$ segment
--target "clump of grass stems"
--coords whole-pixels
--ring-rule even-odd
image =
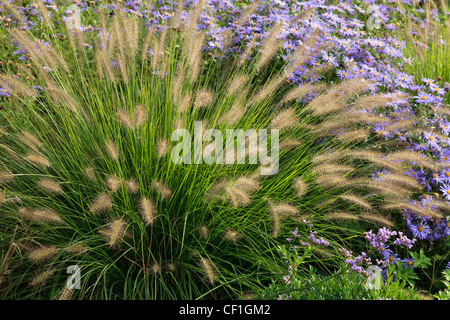
[[[1,114],[0,121],[3,137],[0,157],[0,185],[8,201],[2,201],[1,237],[21,244],[21,250],[29,259],[16,254],[11,257],[17,265],[1,295],[16,298],[144,299],[227,298],[239,296],[269,282],[273,274],[281,274],[285,266],[275,250],[302,216],[324,221],[323,230],[333,245],[324,251],[317,250],[317,257],[332,257],[345,242],[346,229],[328,222],[354,214],[361,223],[387,225],[390,219],[372,213],[378,206],[392,202],[389,187],[405,186],[396,190],[400,197],[411,193],[406,181],[391,180],[388,185],[367,185],[367,178],[374,168],[382,167],[407,169],[413,165],[407,160],[398,164],[401,153],[391,161],[373,147],[370,138],[352,140],[336,137],[335,130],[357,130],[366,124],[367,117],[347,108],[349,99],[364,93],[370,83],[355,78],[332,86],[318,85],[297,89],[286,82],[284,71],[293,67],[275,59],[279,44],[269,36],[262,54],[250,49],[247,53],[251,60],[229,57],[215,62],[201,51],[206,35],[194,28],[199,9],[191,13],[191,22],[176,28],[166,25],[161,33],[151,33],[133,18],[122,13],[102,19],[111,38],[92,50],[85,50],[80,32],[64,31],[71,40],[63,44],[50,44],[50,50],[40,53],[32,49],[35,40],[32,34],[12,28],[10,35],[29,49],[32,68],[44,88],[43,96],[38,98],[21,89],[13,92],[20,104]],[[192,164],[174,164],[172,132],[179,127],[194,132],[197,121],[202,121],[201,132],[206,135],[208,129],[279,129],[280,147],[279,170],[272,175],[261,175],[261,163],[228,164],[214,163]],[[66,267],[77,264],[81,270],[81,290],[65,289]],[[306,93],[317,93],[317,97],[306,105],[299,100]],[[306,61],[301,47],[296,54],[298,62]],[[42,63],[51,64],[53,72],[42,70]],[[202,150],[209,148],[209,141],[199,145]],[[313,34],[307,43],[315,44]],[[228,141],[219,141],[225,148]]]

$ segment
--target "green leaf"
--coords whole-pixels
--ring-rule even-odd
[[[411,252],[411,255],[415,262],[414,263],[414,267],[423,268],[425,268],[431,265],[431,259],[425,256],[423,249],[421,249],[419,253]]]

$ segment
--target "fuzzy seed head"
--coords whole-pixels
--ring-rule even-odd
[[[50,167],[50,163],[47,158],[37,154],[30,154],[26,156],[25,159],[30,162],[37,166],[46,167]]]
[[[342,212],[331,212],[333,213],[328,213],[325,215],[325,219],[329,220],[348,221],[355,221],[359,220],[358,216],[350,213]]]
[[[224,235],[224,239],[228,241],[235,242],[237,242],[241,237],[241,235],[235,230],[230,229],[226,231],[225,231]]]
[[[115,143],[110,139],[109,138],[106,142],[107,151],[111,157],[112,158],[117,161],[119,157],[119,155],[117,147]]]
[[[124,126],[130,129],[133,129],[133,123],[131,117],[124,111],[121,111],[117,112],[117,117],[120,123]]]
[[[4,182],[8,182],[12,181],[14,176],[10,173],[6,171],[0,171],[0,183]]]
[[[158,143],[157,141],[156,149],[158,158],[159,158],[163,157],[166,153],[167,152],[168,144],[166,139],[159,139]]]
[[[147,116],[145,109],[142,105],[140,105],[136,107],[134,118],[136,127],[140,127],[145,121]]]
[[[99,230],[99,233],[105,237],[109,246],[113,247],[117,246],[121,239],[125,236],[126,232],[126,227],[127,225],[125,221],[121,219],[116,219],[111,222],[108,227],[102,228],[104,229]]]
[[[295,126],[299,124],[297,117],[295,115],[295,111],[292,109],[287,109],[283,111],[282,111],[275,116],[271,123],[273,128],[276,129],[281,129],[290,128]]]
[[[164,185],[164,183],[160,181],[154,181],[153,184],[154,189],[160,194],[163,199],[167,199],[171,197],[172,195],[172,191]]]
[[[155,205],[153,201],[153,200],[150,199],[145,197],[141,199],[140,204],[140,210],[142,217],[147,225],[153,225],[154,221],[156,218],[156,214],[157,214]]]
[[[92,202],[90,208],[89,207],[89,212],[93,214],[97,214],[103,211],[105,211],[111,208],[113,204],[112,201],[111,197],[107,194],[106,193],[102,193]]]
[[[137,182],[133,179],[130,179],[126,181],[126,187],[129,192],[133,194],[136,194],[138,192],[139,188],[139,186]]]
[[[58,251],[58,249],[54,246],[44,246],[37,249],[32,250],[28,255],[28,258],[33,262],[37,263],[47,259],[55,255]]]
[[[39,139],[29,132],[25,131],[21,131],[21,132],[17,137],[19,140],[27,146],[35,151],[36,151],[43,146],[43,144]]]
[[[214,285],[215,281],[215,275],[214,268],[210,260],[205,258],[201,258],[200,263],[201,266],[208,280],[211,285]]]
[[[302,178],[299,177],[295,179],[294,186],[297,192],[297,197],[301,198],[306,194],[307,190],[307,185]]]
[[[120,187],[122,183],[122,179],[121,179],[114,175],[112,175],[107,178],[106,183],[108,187],[112,192],[116,192]]]
[[[42,272],[38,272],[32,279],[30,283],[31,286],[35,287],[40,285],[44,285],[47,281],[53,274],[55,270],[54,269],[50,269]]]
[[[49,179],[44,179],[41,179],[38,183],[41,188],[46,191],[52,193],[62,193],[62,189],[61,185],[57,182]]]

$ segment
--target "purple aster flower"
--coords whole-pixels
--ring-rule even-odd
[[[427,224],[423,224],[419,223],[420,224],[412,224],[410,225],[410,229],[414,237],[422,240],[426,238],[429,234],[431,229],[430,228]]]
[[[446,183],[442,185],[441,184],[440,190],[442,193],[444,198],[448,200],[450,200],[450,183]]]
[[[4,88],[0,88],[0,96],[3,96],[8,97],[10,94],[9,90],[8,90]]]

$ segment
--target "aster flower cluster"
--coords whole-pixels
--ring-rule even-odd
[[[413,268],[414,260],[409,258],[401,259],[395,251],[393,250],[402,248],[411,249],[416,241],[416,238],[411,239],[406,236],[402,232],[392,231],[386,228],[381,228],[375,233],[371,230],[365,233],[365,237],[371,247],[375,252],[378,257],[374,259],[376,264],[382,271],[382,275],[385,275],[389,264],[394,264],[398,261],[402,261],[404,267],[408,267]],[[366,270],[367,266],[373,265],[373,262],[371,258],[367,253],[363,252],[359,255],[355,257],[352,252],[346,249],[340,249],[346,258],[345,262],[351,269],[359,273],[368,275]]]
[[[438,219],[423,215],[419,215],[416,213],[409,210],[405,210],[403,214],[404,219],[406,223],[406,226],[409,232],[415,239],[426,240],[432,242],[444,238],[444,239],[450,235],[450,228],[449,230],[450,223],[445,219]],[[433,205],[429,203],[432,199],[431,195],[430,196],[422,197],[420,201],[411,200],[410,203],[421,207],[433,209]]]
[[[294,238],[290,237],[289,237],[285,239],[289,242],[293,242],[295,240],[294,239],[298,238],[302,247],[308,247],[312,245],[322,246],[327,247],[331,244],[322,237],[318,238],[316,236],[318,231],[314,230],[313,231],[314,225],[309,221],[304,219],[303,222],[306,225],[309,232],[309,236],[306,237],[309,241],[309,242],[304,240],[302,235],[299,231],[298,227],[294,230],[289,232],[294,236]],[[291,247],[293,250],[297,250],[300,247],[296,246]]]

